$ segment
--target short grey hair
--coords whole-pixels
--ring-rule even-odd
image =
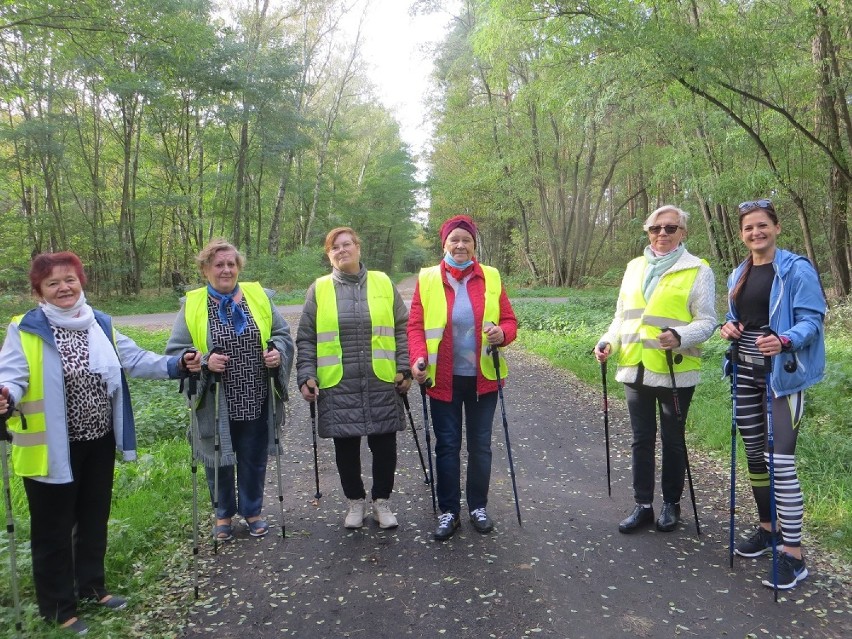
[[[657,217],[662,214],[671,212],[677,214],[678,218],[678,225],[682,227],[685,232],[687,229],[687,225],[688,213],[681,209],[673,205],[663,205],[652,212],[643,224],[643,229],[646,233],[650,226],[654,225]]]

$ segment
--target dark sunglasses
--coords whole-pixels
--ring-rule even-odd
[[[668,235],[672,235],[682,228],[678,225],[671,224],[669,225],[659,225],[649,226],[647,230],[651,235],[657,235],[664,229]]]
[[[762,209],[775,213],[774,207],[770,199],[760,199],[755,201],[749,201],[743,202],[738,205],[739,215],[742,216],[755,210]]]

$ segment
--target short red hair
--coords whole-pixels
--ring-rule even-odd
[[[333,245],[337,239],[338,236],[342,234],[347,233],[351,235],[353,243],[360,247],[361,243],[359,236],[351,227],[337,227],[328,232],[324,244],[324,250],[326,254],[329,254]]]
[[[56,266],[64,266],[69,268],[74,271],[80,281],[82,287],[85,287],[87,281],[82,262],[76,254],[67,250],[66,252],[48,253],[43,253],[38,255],[33,259],[29,273],[29,278],[33,292],[41,296],[41,286],[44,280],[50,276]]]

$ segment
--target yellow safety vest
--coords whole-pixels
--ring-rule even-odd
[[[371,340],[371,356],[373,371],[377,378],[386,382],[394,382],[397,368],[394,311],[394,290],[390,279],[385,273],[378,271],[367,271],[367,300],[372,327]],[[317,343],[317,370],[318,384],[321,389],[336,386],[343,378],[342,350],[335,288],[331,274],[317,278],[314,291],[317,305],[316,327]]]
[[[186,294],[185,315],[187,325],[195,348],[201,352],[205,352],[210,348],[207,342],[208,336],[208,309],[207,302],[208,294],[206,286],[190,291]],[[244,282],[239,285],[253,318],[259,330],[261,348],[265,349],[266,343],[271,336],[272,324],[272,313],[270,299],[261,285],[257,282]]]
[[[429,378],[434,379],[436,374],[438,351],[446,327],[448,307],[439,265],[421,269],[419,276],[419,291],[424,314],[424,328],[428,355],[427,372]],[[502,287],[499,271],[495,268],[480,264],[485,277],[485,298],[483,324],[489,322],[499,326],[500,312],[500,298]],[[487,340],[481,338],[480,369],[484,377],[490,380],[497,380],[497,373],[493,361],[493,356],[487,352]],[[501,380],[507,376],[508,370],[502,351],[498,349]]]
[[[658,337],[663,328],[678,328],[689,324],[693,320],[688,305],[689,296],[698,273],[698,267],[686,269],[662,275],[649,300],[645,300],[643,293],[644,274],[647,263],[644,257],[637,257],[628,264],[624,280],[625,286],[620,293],[622,300],[621,350],[619,361],[619,366],[638,366],[640,362],[651,372],[668,375],[669,370],[664,349],[660,348]],[[700,370],[700,348],[676,349],[683,357],[682,362],[673,364],[675,372]]]
[[[7,422],[9,430],[13,433],[12,462],[15,472],[21,477],[44,476],[49,475],[49,469],[45,409],[43,361],[44,342],[38,335],[25,331],[19,331],[22,349],[28,365],[29,373],[29,382],[25,393],[17,407],[26,419],[26,428],[19,413],[11,415]],[[25,315],[18,315],[11,320],[17,325]],[[114,329],[110,338],[115,346]]]
[[[7,423],[8,429],[13,433],[12,462],[15,473],[22,477],[41,476],[48,476],[48,457],[44,394],[43,357],[43,341],[39,336],[21,330],[20,337],[23,351],[29,367],[29,383],[26,391],[17,407],[25,416],[27,428],[23,427],[21,416],[17,412],[9,417]],[[12,319],[13,324],[18,324],[24,315],[19,315]]]

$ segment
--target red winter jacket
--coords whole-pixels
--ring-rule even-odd
[[[441,272],[447,303],[447,323],[438,350],[436,373],[433,386],[427,391],[430,397],[440,401],[448,402],[452,400],[453,356],[452,329],[452,317],[455,293],[452,287],[447,281],[446,264],[441,262]],[[412,369],[419,358],[428,359],[424,327],[424,315],[418,282],[411,305],[407,330]],[[474,315],[475,325],[481,327],[476,333],[476,353],[481,352],[482,329],[485,299],[485,279],[481,266],[476,261],[471,278],[467,281],[467,289]],[[509,345],[517,336],[517,321],[506,293],[505,287],[502,287],[500,298],[500,314],[499,325],[505,335],[501,348]],[[497,380],[487,380],[479,369],[477,375],[477,395],[497,391]],[[505,369],[501,374],[502,379],[506,374]]]

